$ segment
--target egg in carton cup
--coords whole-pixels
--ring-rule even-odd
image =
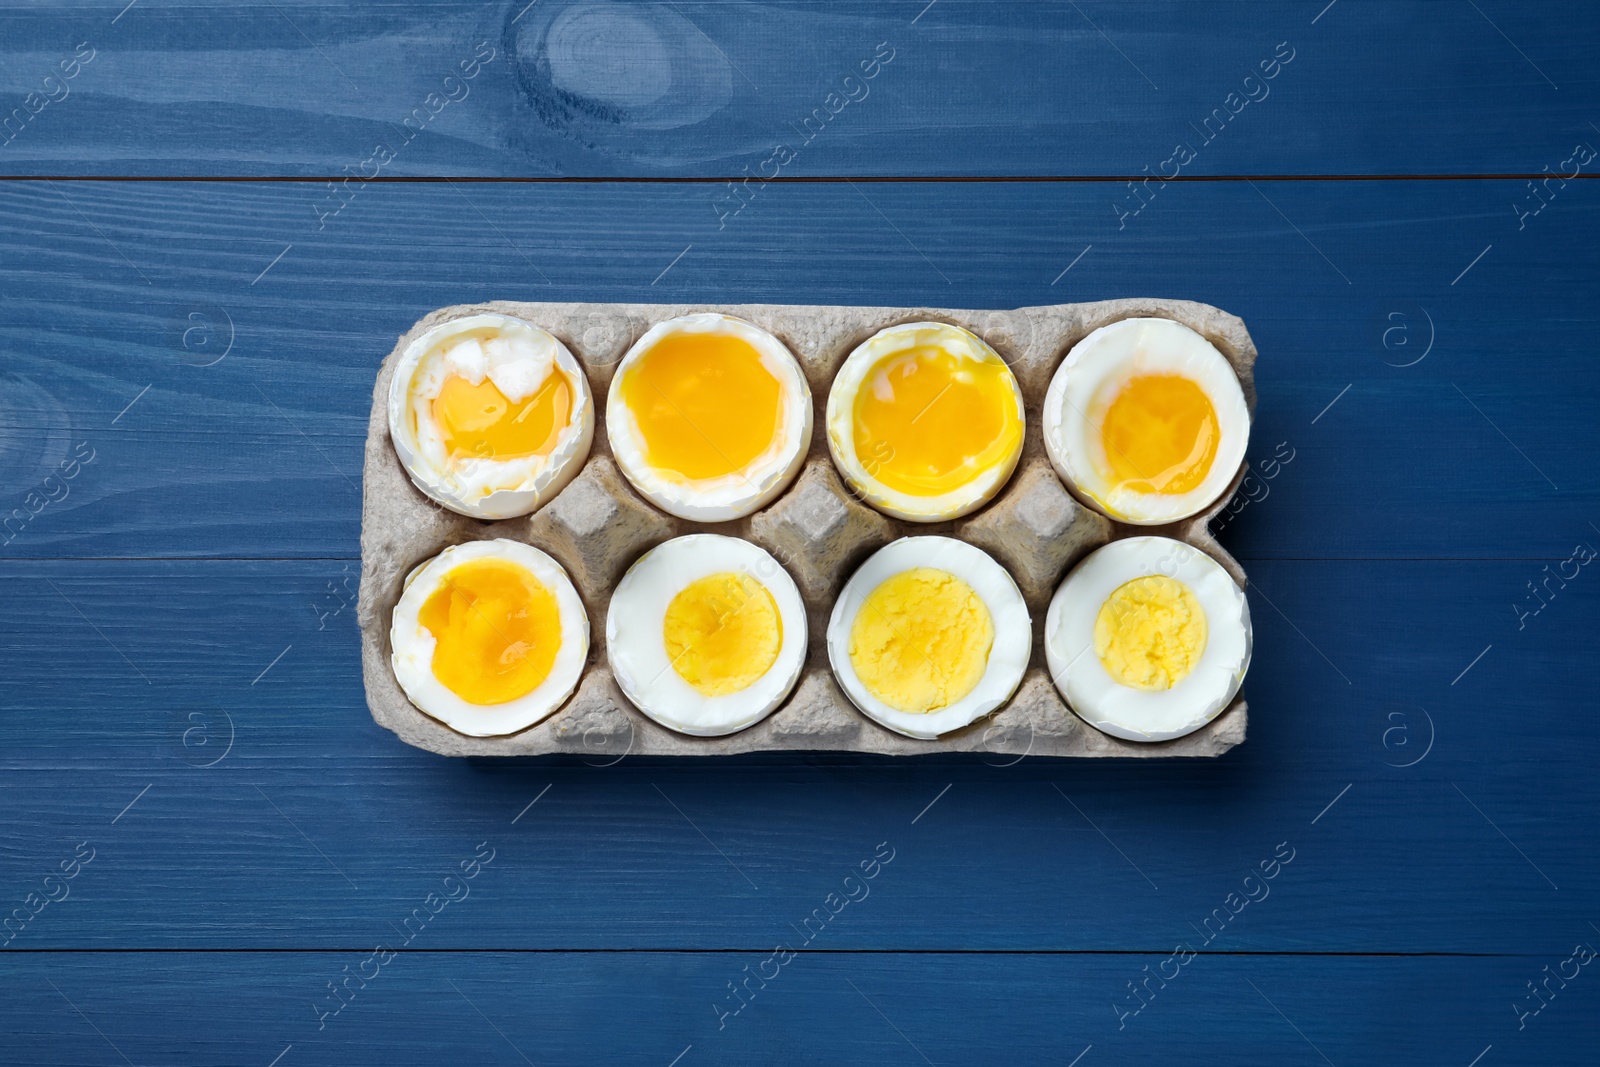
[[[636,755],[715,755],[762,751],[975,752],[1000,765],[1029,756],[1216,756],[1244,741],[1247,709],[1238,691],[1251,654],[1243,571],[1207,530],[1243,480],[1256,351],[1241,320],[1206,304],[1134,298],[997,311],[833,306],[490,302],[439,309],[402,337],[378,374],[365,454],[359,615],[365,688],[373,718],[408,743],[443,755],[577,754],[598,765]]]

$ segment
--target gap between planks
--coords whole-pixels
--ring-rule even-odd
[[[1547,172],[1507,172],[1447,174],[1180,175],[1168,178],[1142,174],[1120,175],[977,175],[779,176],[761,181],[766,184],[895,183],[1010,184],[1045,183],[1122,183],[1151,180],[1167,183],[1473,181],[1539,180],[1552,176]],[[512,176],[383,175],[361,180],[363,184],[428,184],[432,183],[507,184],[695,184],[717,185],[745,180],[745,176]],[[0,175],[0,181],[33,182],[49,181],[62,182],[324,183],[346,180],[349,175],[72,175],[40,174],[32,175]],[[1564,180],[1600,180],[1600,173],[1581,173]]]

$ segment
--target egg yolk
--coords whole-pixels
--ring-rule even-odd
[[[440,682],[465,701],[477,705],[499,704],[527,695],[547,678],[562,641],[561,620],[555,594],[524,567],[502,560],[482,558],[464,563],[446,572],[438,589],[427,598],[419,613],[419,621],[436,639],[431,671]]]
[[[638,427],[647,463],[658,471],[690,482],[739,474],[769,449],[778,433],[785,390],[777,377],[765,366],[759,352],[743,339],[719,334],[677,334],[665,336],[629,367],[620,386],[620,396]]]
[[[1094,627],[1094,645],[1096,654],[1111,677],[1124,686],[1147,691],[1169,690],[1194,670],[1204,652],[1208,635],[1205,612],[1192,590],[1186,584],[1159,574],[1132,579],[1113,591],[1100,608]]]
[[[503,460],[550,454],[555,449],[572,413],[573,389],[563,372],[554,369],[536,392],[521,402],[511,402],[487,376],[478,386],[455,374],[447,377],[432,404],[433,417],[453,457],[473,457]]]
[[[1013,462],[1021,448],[1022,426],[1012,374],[1002,361],[974,360],[937,347],[923,346],[898,353],[881,361],[865,378],[856,397],[853,424],[855,452],[869,474],[888,488],[911,496],[936,497],[960,488],[987,470]]]
[[[782,622],[774,598],[764,585],[744,573],[722,572],[698,579],[681,590],[670,602],[664,616],[663,633],[666,651],[674,670],[703,696],[716,697],[744,690],[765,675],[776,661],[782,642]]]
[[[983,677],[994,638],[994,624],[986,604],[963,579],[942,570],[919,566],[894,575],[877,586],[865,599],[852,625],[849,646],[850,661],[858,678],[875,697],[901,712],[927,713],[951,705],[969,694]]]
[[[1105,412],[1100,435],[1114,485],[1139,492],[1178,495],[1197,489],[1209,473],[1220,442],[1219,420],[1208,396],[1197,383],[1181,375],[1140,375],[1127,381]]]

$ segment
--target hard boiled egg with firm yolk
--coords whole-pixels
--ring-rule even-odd
[[[646,553],[628,570],[612,595],[606,629],[608,658],[619,687],[640,710],[663,726],[690,735],[715,736],[739,731],[763,719],[788,697],[799,677],[807,649],[806,609],[794,581],[772,556],[751,542],[713,534],[696,534],[673,539]]]
[[[1249,666],[1253,635],[1245,594],[1215,560],[1189,544],[1163,537],[1143,536],[1118,540],[1095,551],[1077,565],[1058,589],[1046,613],[1045,636],[1048,667],[1058,690],[1080,719],[1107,733],[1134,741],[1161,741],[1181,737],[1209,723],[1234,699]]]
[[[451,510],[479,519],[502,519],[528,514],[547,502],[577,474],[590,450],[595,414],[587,378],[567,348],[550,333],[522,320],[498,314],[479,314],[431,327],[405,349],[391,381],[388,409],[390,435],[403,466],[419,490]]]
[[[1011,369],[989,345],[967,330],[946,323],[918,322],[885,328],[856,348],[844,362],[829,392],[826,419],[830,451],[843,477],[862,498],[879,510],[907,521],[930,522],[960,517],[989,502],[1010,477],[1022,452],[1024,422],[1023,398]]]
[[[835,604],[827,634],[830,663],[842,689],[863,713],[886,728],[909,737],[931,739],[960,728],[997,709],[1011,697],[1023,677],[1031,649],[1031,624],[1023,598],[1010,575],[982,550],[947,537],[923,536],[899,539],[872,555],[851,578]]]
[[[541,721],[560,707],[575,689],[588,654],[589,626],[585,609],[564,569],[546,553],[520,542],[497,538],[451,546],[410,573],[391,624],[392,667],[399,683],[414,706],[464,735],[485,737],[515,733]]]
[[[1046,395],[1043,412],[1044,439],[1052,464],[1070,489],[1115,520],[1140,525],[1160,525],[1193,516],[1219,500],[1244,460],[1250,429],[1249,410],[1238,377],[1225,357],[1205,338],[1181,323],[1161,318],[1130,318],[1097,329],[1075,345],[1054,375]]]
[[[811,439],[812,407],[809,387],[794,357],[779,339],[750,323],[724,314],[696,313],[652,326],[625,354],[610,385],[606,410],[607,434],[618,465],[635,488],[664,511],[681,518],[710,522],[731,520],[749,514],[773,500],[798,473]]]

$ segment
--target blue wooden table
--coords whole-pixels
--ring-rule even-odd
[[[1501,0],[998,0],[322,3],[8,3],[0,19],[0,905],[0,1063],[89,1065],[964,1063],[1585,1064],[1600,1056],[1600,862],[1596,856],[1600,551],[1600,153],[1600,7]],[[1261,351],[1253,461],[1277,458],[1222,534],[1249,571],[1257,641],[1248,742],[1214,762],[771,756],[692,762],[594,756],[507,762],[445,759],[403,746],[364,709],[355,621],[362,447],[374,373],[396,337],[433,307],[483,299],[841,303],[1002,307],[1137,295],[1197,298],[1243,316]],[[843,877],[866,864],[870,893],[845,901]]]

